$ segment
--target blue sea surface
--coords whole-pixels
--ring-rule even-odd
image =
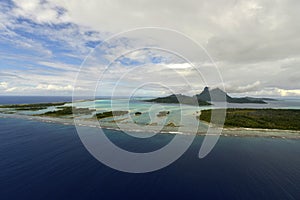
[[[58,102],[70,102],[72,101],[72,97],[70,96],[0,96],[0,104],[24,104],[37,103],[41,103]]]
[[[300,140],[261,138],[222,137],[209,155],[203,159],[197,158],[203,137],[197,136],[192,145],[182,157],[169,166],[158,171],[144,174],[131,174],[117,171],[102,164],[93,158],[83,146],[73,126],[20,119],[6,118],[0,118],[0,199],[133,199],[273,199],[300,199]],[[162,147],[174,137],[170,134],[161,134],[139,145],[137,140],[131,139],[118,131],[106,130],[106,134],[116,143],[125,148],[143,151]]]

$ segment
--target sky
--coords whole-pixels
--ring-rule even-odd
[[[102,0],[1,0],[0,5],[0,95],[72,95],[75,87],[76,94],[85,95],[95,92],[99,95],[119,95],[129,95],[136,92],[142,95],[163,95],[173,93],[181,93],[191,95],[201,91],[207,85],[211,87],[221,87],[234,96],[300,96],[300,22],[300,0],[251,0],[247,1],[235,0],[223,0],[209,1],[189,0],[183,1],[163,0],[141,1]],[[189,48],[189,41],[182,38],[182,35],[198,44],[204,50],[196,55],[197,47]],[[180,55],[170,51],[165,51],[166,47],[177,49]],[[154,32],[144,27],[156,27],[159,31]],[[217,71],[221,77],[220,81],[216,77]],[[147,31],[133,31],[137,29]]]

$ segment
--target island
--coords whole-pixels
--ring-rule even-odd
[[[224,100],[229,103],[238,103],[242,104],[246,103],[261,104],[268,104],[264,101],[275,101],[275,99],[267,98],[263,98],[245,97],[238,97],[240,98],[230,96],[225,92],[218,88],[210,89],[208,88],[210,87],[205,87],[203,91],[199,94],[195,95],[196,98],[200,101],[204,101],[211,102],[212,100],[216,102],[224,102]]]
[[[129,110],[118,108],[121,110],[109,110],[110,107],[93,108],[92,104],[68,103],[64,102],[58,103],[44,103],[28,104],[6,105],[0,105],[0,117],[24,118],[65,124],[74,124],[74,119],[79,120],[82,126],[98,127],[99,124],[102,128],[119,129],[119,123],[123,124],[126,129],[130,130],[134,127],[133,124],[141,126],[136,131],[142,130],[152,132],[158,130],[163,133],[190,134],[193,123],[196,127],[192,127],[197,130],[197,134],[205,135],[211,119],[212,109],[217,112],[222,110],[219,108],[215,108],[211,106],[199,108],[197,105],[192,104],[192,98],[195,103],[195,97],[189,97],[184,95],[169,95],[171,96],[158,98],[155,100],[147,100],[147,102],[160,103],[177,103],[173,105],[168,105],[163,108],[151,110],[152,105],[140,100],[135,102],[134,106]],[[226,110],[227,114],[222,135],[231,136],[279,137],[292,138],[300,138],[300,109],[274,109],[270,109],[254,108],[230,108]],[[186,103],[186,105],[178,105],[178,101],[177,97]],[[250,98],[251,102],[258,100],[264,101],[264,98],[255,98],[254,100],[249,97],[244,98]],[[181,120],[175,113],[181,113]],[[216,127],[219,121],[212,121]],[[203,103],[203,105],[211,105],[208,103]],[[273,101],[268,99],[265,101]],[[271,102],[268,104],[272,106]]]
[[[160,111],[157,115],[157,117],[164,117],[170,114],[170,111]]]
[[[98,113],[94,115],[97,119],[107,118],[109,117],[120,116],[125,115],[129,113],[129,111],[106,111],[108,112]]]
[[[206,106],[211,105],[211,104],[205,101],[198,99],[197,98],[184,95],[180,94],[172,94],[172,95],[164,97],[154,98],[155,99],[143,100],[147,102],[162,103],[167,103],[172,104],[170,103],[176,104],[183,103],[181,104],[192,105]]]
[[[42,114],[38,114],[37,116],[43,116],[58,117],[67,115],[78,114],[90,115],[91,114],[95,111],[96,111],[95,109],[83,108],[78,108],[70,106],[67,106],[63,107],[57,107],[58,110],[53,111],[49,111]]]
[[[267,98],[244,97],[232,97],[230,96],[225,92],[218,88],[210,89],[208,88],[210,87],[205,87],[203,91],[199,94],[195,95],[192,97],[181,94],[174,94],[164,97],[160,97],[152,99],[145,100],[143,100],[147,102],[162,103],[169,103],[177,104],[181,103],[181,104],[205,106],[212,105],[210,102],[219,102],[236,103],[243,104],[247,103],[258,104],[267,104],[266,100],[267,101],[276,101],[275,99]]]
[[[61,106],[67,103],[70,103],[68,102],[58,102],[54,103],[44,103],[28,104],[12,104],[4,105],[0,105],[0,108],[12,108],[16,110],[29,110],[34,111],[39,110],[46,109],[51,106]]]
[[[291,130],[295,130],[300,131],[300,110],[290,109],[249,109],[231,108],[226,110],[226,117],[224,125],[226,127],[234,127],[253,128],[270,129]],[[212,110],[202,110],[199,118],[201,121],[210,122],[211,118]]]

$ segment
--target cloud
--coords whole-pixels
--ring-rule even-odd
[[[173,64],[169,64],[168,67],[172,69],[189,69],[193,67],[191,64],[187,63],[171,63]]]
[[[18,90],[18,88],[16,87],[11,87],[13,88],[9,88],[4,91],[6,92],[12,92]]]
[[[8,87],[8,83],[6,82],[0,82],[0,88],[2,88],[6,89]]]
[[[7,2],[0,2],[0,43],[3,47],[2,53],[10,53],[6,50],[9,48],[16,53],[25,55],[38,56],[44,59],[73,60],[82,61],[94,46],[90,44],[98,43],[106,35],[86,27],[80,26],[69,21],[65,9],[52,1],[32,0],[34,1],[15,0],[12,5]]]
[[[43,84],[39,84],[36,88],[36,89],[41,90],[59,91],[73,91],[74,87],[71,85],[64,85],[66,86],[59,85],[55,85],[49,84],[51,85]]]
[[[300,89],[296,90],[291,90],[277,89],[277,92],[282,96],[299,96],[300,94]]]
[[[260,91],[264,88],[281,88],[287,90],[296,90],[300,88],[299,75],[300,41],[299,36],[300,30],[300,26],[297,20],[299,17],[300,2],[291,0],[285,1],[273,1],[259,0],[243,1],[239,0],[219,1],[200,1],[193,0],[181,2],[168,1],[139,1],[138,3],[133,1],[114,1],[110,2],[102,1],[71,1],[64,3],[57,2],[58,4],[65,7],[70,20],[75,23],[85,26],[92,27],[96,30],[105,30],[115,33],[137,27],[154,26],[171,28],[180,31],[194,39],[205,47],[211,56],[218,64],[225,83],[229,91],[237,93],[250,92]],[[282,94],[273,90],[274,94]],[[107,9],[100,9],[103,7]]]
[[[299,46],[295,41],[299,41],[299,32],[300,28],[297,22],[299,15],[300,2],[290,0],[272,2],[274,1],[258,0],[244,1],[240,0],[218,1],[203,1],[191,0],[182,2],[178,1],[167,0],[162,2],[157,0],[151,1],[122,1],[118,0],[109,2],[105,1],[92,0],[87,2],[82,0],[70,0],[65,2],[61,1],[56,1],[60,6],[64,6],[68,12],[70,20],[77,24],[92,27],[97,30],[106,30],[115,33],[138,27],[146,27],[151,26],[164,27],[178,30],[186,34],[205,46],[216,60],[223,60],[235,62],[257,61],[269,59],[281,59],[292,54],[298,54]]]
[[[44,61],[38,61],[37,63],[41,65],[47,66],[52,68],[56,70],[62,71],[73,72],[77,72],[79,71],[79,67],[77,65],[73,65],[60,62],[56,62]]]
[[[233,87],[233,85],[228,85],[224,87],[226,87],[226,91],[230,93],[243,93],[256,91],[260,88],[261,84],[260,81],[258,81],[254,82],[254,83],[242,86],[240,84],[239,87],[236,83]]]
[[[192,38],[205,48],[218,65],[227,90],[232,93],[252,95],[297,95],[300,88],[300,73],[299,69],[300,61],[300,28],[299,19],[300,2],[291,0],[283,1],[254,0],[246,1],[239,0],[217,1],[199,1],[195,0],[181,1],[166,0],[138,1],[70,0],[66,1],[56,0],[13,0],[12,3],[0,2],[0,57],[1,81],[7,83],[7,92],[34,93],[41,93],[44,89],[48,93],[70,92],[81,63],[91,50],[110,36],[132,28],[153,26],[173,29],[181,32]],[[154,51],[146,49],[123,55],[130,47],[150,44],[150,41],[143,41],[143,37],[133,38],[125,37],[108,44],[103,44],[102,48],[88,68],[82,88],[89,88],[89,80],[99,76],[97,69],[104,69],[110,60],[120,56],[107,75],[105,84],[111,86],[115,83],[117,77],[133,67],[140,66],[135,72],[127,77],[122,84],[128,88],[140,82],[160,81],[164,83],[169,83],[176,92],[188,93],[190,89],[181,83],[176,77],[180,75],[187,77],[191,80],[194,88],[201,91],[205,84],[189,64],[167,53]],[[205,75],[208,80],[212,79],[211,63],[201,58],[197,67]],[[211,87],[221,84],[211,80]],[[172,37],[161,32],[163,38]],[[174,44],[180,46],[179,41],[174,40]],[[130,91],[126,89],[123,93]]]
[[[13,0],[13,2],[15,6],[13,10],[12,11],[14,16],[26,18],[39,23],[56,23],[65,22],[66,20],[64,17],[64,11],[62,8],[58,7],[50,1],[32,0],[29,1],[25,0]]]

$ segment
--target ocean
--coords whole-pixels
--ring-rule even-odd
[[[3,104],[24,104],[37,103],[41,103],[58,102],[70,102],[72,101],[72,97],[70,96],[0,96],[0,105]]]
[[[263,138],[221,137],[217,144],[211,153],[203,159],[198,159],[198,153],[203,137],[197,136],[191,146],[183,156],[171,165],[158,171],[142,174],[130,174],[114,170],[102,164],[92,157],[83,146],[76,132],[74,126],[34,121],[22,119],[0,118],[0,152],[1,156],[0,167],[0,199],[132,199],[276,199],[300,199],[300,140]],[[141,151],[156,148],[160,148],[174,136],[170,134],[160,134],[149,142],[145,142],[139,145],[137,140],[133,140],[118,131],[112,130],[106,130],[106,134],[115,142],[125,148],[134,148]]]
[[[203,159],[198,158],[199,150],[203,140],[203,136],[197,136],[188,150],[176,161],[167,167],[157,171],[141,174],[132,174],[114,170],[96,160],[85,148],[81,142],[74,126],[55,123],[49,123],[27,119],[5,118],[0,118],[0,200],[13,199],[231,199],[300,199],[300,140],[294,139],[254,137],[221,137],[211,153]],[[130,137],[120,131],[105,129],[106,135],[121,148],[136,152],[147,152],[161,148],[173,139],[174,134],[159,134],[148,139],[138,139]],[[0,104],[30,103],[70,101],[71,97],[0,97]],[[280,107],[290,107],[297,109],[299,105],[299,100],[283,100],[272,103]],[[81,102],[83,106],[90,107],[89,103]],[[104,104],[97,102],[100,107]]]

